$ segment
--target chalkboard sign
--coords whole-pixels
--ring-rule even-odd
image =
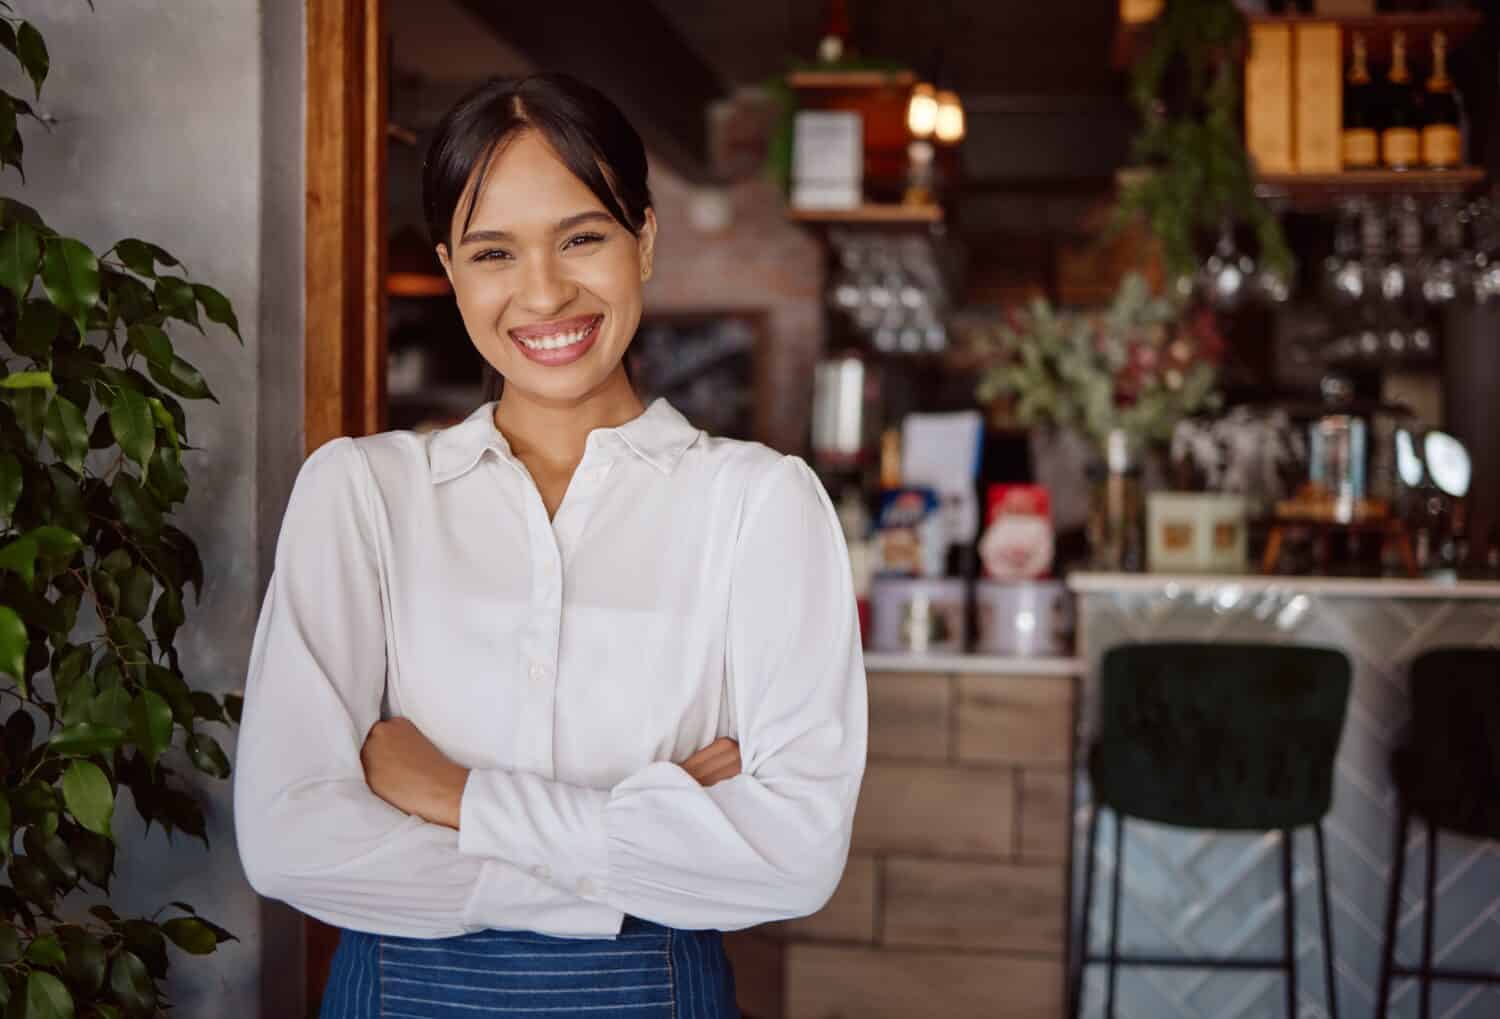
[[[757,389],[764,330],[763,315],[750,311],[645,314],[626,358],[633,383],[644,403],[659,397],[664,397],[696,426],[718,436],[741,439],[760,439],[757,412],[762,404]]]

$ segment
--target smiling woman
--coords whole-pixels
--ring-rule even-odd
[[[641,319],[641,284],[650,277],[656,226],[647,179],[647,157],[638,136],[615,106],[599,92],[565,75],[546,74],[485,84],[456,105],[439,126],[423,172],[424,208],[429,232],[456,294],[468,333],[495,376],[544,400],[571,400],[598,390],[629,389],[623,357]]]
[[[661,398],[644,407],[622,365],[639,323],[656,234],[641,140],[606,97],[569,77],[546,75],[488,84],[459,103],[440,124],[424,173],[426,217],[471,342],[506,385],[459,424],[427,433],[391,431],[325,443],[302,464],[289,501],[251,651],[234,799],[239,852],[252,886],[342,930],[322,1004],[323,1017],[449,1019],[489,1012],[667,1019],[735,1019],[734,985],[719,932],[815,913],[834,893],[846,861],[866,750],[867,699],[849,562],[836,512],[808,464],[757,444],[707,435]]]

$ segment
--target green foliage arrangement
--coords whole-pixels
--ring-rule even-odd
[[[233,307],[219,291],[191,280],[177,259],[151,242],[127,238],[101,254],[49,227],[35,208],[0,196],[0,703],[4,705],[0,739],[0,1004],[7,1019],[116,1019],[164,1014],[169,942],[192,954],[210,953],[232,936],[179,901],[147,917],[122,917],[104,903],[83,910],[79,899],[109,894],[118,849],[114,823],[118,798],[125,789],[144,822],[206,840],[204,813],[184,782],[184,768],[225,779],[230,765],[210,727],[237,724],[240,701],[193,690],[184,679],[174,641],[183,621],[186,590],[201,598],[204,568],[193,541],[170,520],[189,492],[181,454],[191,449],[182,400],[215,399],[198,370],[176,353],[166,328],[172,320],[200,329],[206,320],[239,334]],[[0,45],[17,61],[40,98],[50,59],[41,33],[0,0]],[[42,119],[26,99],[0,91],[0,166],[24,175],[20,119]]]
[[[964,340],[982,365],[976,395],[981,404],[998,407],[1002,418],[1017,427],[1045,425],[1078,430],[1102,450],[1109,432],[1122,428],[1138,447],[1168,441],[1176,424],[1183,418],[1216,408],[1220,398],[1215,388],[1223,344],[1208,310],[1186,311],[1176,299],[1153,296],[1143,276],[1126,275],[1110,307],[1094,312],[1058,311],[1042,297],[1000,318],[989,318],[965,331]]]
[[[1131,68],[1131,98],[1142,122],[1133,144],[1133,160],[1148,172],[1132,174],[1122,189],[1119,223],[1140,215],[1160,242],[1166,267],[1173,278],[1192,273],[1200,263],[1199,237],[1216,233],[1225,221],[1246,223],[1254,230],[1262,262],[1289,278],[1294,263],[1276,214],[1256,195],[1254,172],[1240,133],[1240,54],[1245,44],[1246,20],[1231,0],[1167,0],[1162,14],[1151,27],[1148,43]]]

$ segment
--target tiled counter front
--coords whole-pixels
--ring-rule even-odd
[[[1344,1019],[1370,1019],[1375,1015],[1381,936],[1391,858],[1395,800],[1388,761],[1407,718],[1407,667],[1423,649],[1446,645],[1500,646],[1500,584],[1297,578],[1168,578],[1148,576],[1077,576],[1080,651],[1095,676],[1099,657],[1112,645],[1129,641],[1192,640],[1294,643],[1337,647],[1350,657],[1354,684],[1337,761],[1332,811],[1326,822],[1340,1015]],[[1276,955],[1281,949],[1281,909],[1277,836],[1195,832],[1133,821],[1126,830],[1122,946],[1131,952]],[[1442,966],[1493,968],[1500,936],[1500,853],[1490,844],[1446,834],[1441,837],[1434,957]],[[1284,1015],[1282,976],[1268,973],[1122,970],[1118,985],[1120,1017],[1196,1019],[1259,1019]],[[1307,1019],[1327,1016],[1311,836],[1298,834],[1295,877],[1301,1015]],[[1400,918],[1399,951],[1409,965],[1417,960],[1422,917],[1420,886],[1426,840],[1415,825],[1407,849],[1405,896]],[[1500,1014],[1500,989],[1440,983],[1434,986],[1432,1016],[1447,1019],[1493,1019]],[[1106,822],[1099,834],[1092,930],[1096,952],[1107,938],[1107,884],[1113,872],[1112,828]],[[1415,985],[1402,980],[1392,995],[1391,1019],[1417,1016]],[[1096,967],[1088,983],[1086,1019],[1103,1015],[1103,967]],[[1080,783],[1078,831],[1080,860],[1087,813],[1087,783]],[[1087,681],[1081,710],[1087,734],[1095,702]]]
[[[955,658],[912,661],[870,656],[870,754],[856,819],[850,860],[842,883],[827,907],[812,917],[728,936],[743,1010],[755,1019],[906,1019],[984,1017],[988,1019],[1057,1019],[1062,1013],[1070,799],[1070,750],[1076,703],[1076,666],[1070,661]]]

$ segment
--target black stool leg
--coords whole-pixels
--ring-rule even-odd
[[[1283,932],[1284,936],[1285,963],[1287,975],[1287,1019],[1297,1019],[1297,986],[1295,932],[1295,897],[1292,874],[1292,831],[1285,828],[1282,832],[1282,844],[1281,865],[1284,902]]]
[[[1109,943],[1107,961],[1108,970],[1107,977],[1106,1019],[1115,1019],[1115,995],[1117,970],[1119,961],[1118,940],[1120,922],[1123,863],[1125,816],[1115,810],[1114,855],[1114,866]]]
[[[1398,803],[1398,817],[1392,859],[1392,873],[1389,887],[1378,991],[1376,1019],[1387,1019],[1394,961],[1409,823],[1409,815],[1404,803]]]
[[[1427,852],[1423,926],[1423,937],[1420,982],[1420,1019],[1429,1019],[1432,976],[1432,947],[1435,909],[1435,884],[1438,850],[1436,825],[1429,819],[1427,826]]]
[[[1323,949],[1328,1008],[1330,1019],[1339,1019],[1334,959],[1334,945],[1333,928],[1328,889],[1328,874],[1324,833],[1320,820],[1314,826],[1323,929]]]
[[[1086,841],[1086,852],[1084,862],[1084,882],[1079,936],[1074,939],[1076,946],[1070,977],[1069,1000],[1069,1015],[1074,1019],[1078,1019],[1082,1012],[1083,978],[1087,967],[1090,944],[1090,932],[1097,835],[1101,808],[1095,805],[1091,809]]]

